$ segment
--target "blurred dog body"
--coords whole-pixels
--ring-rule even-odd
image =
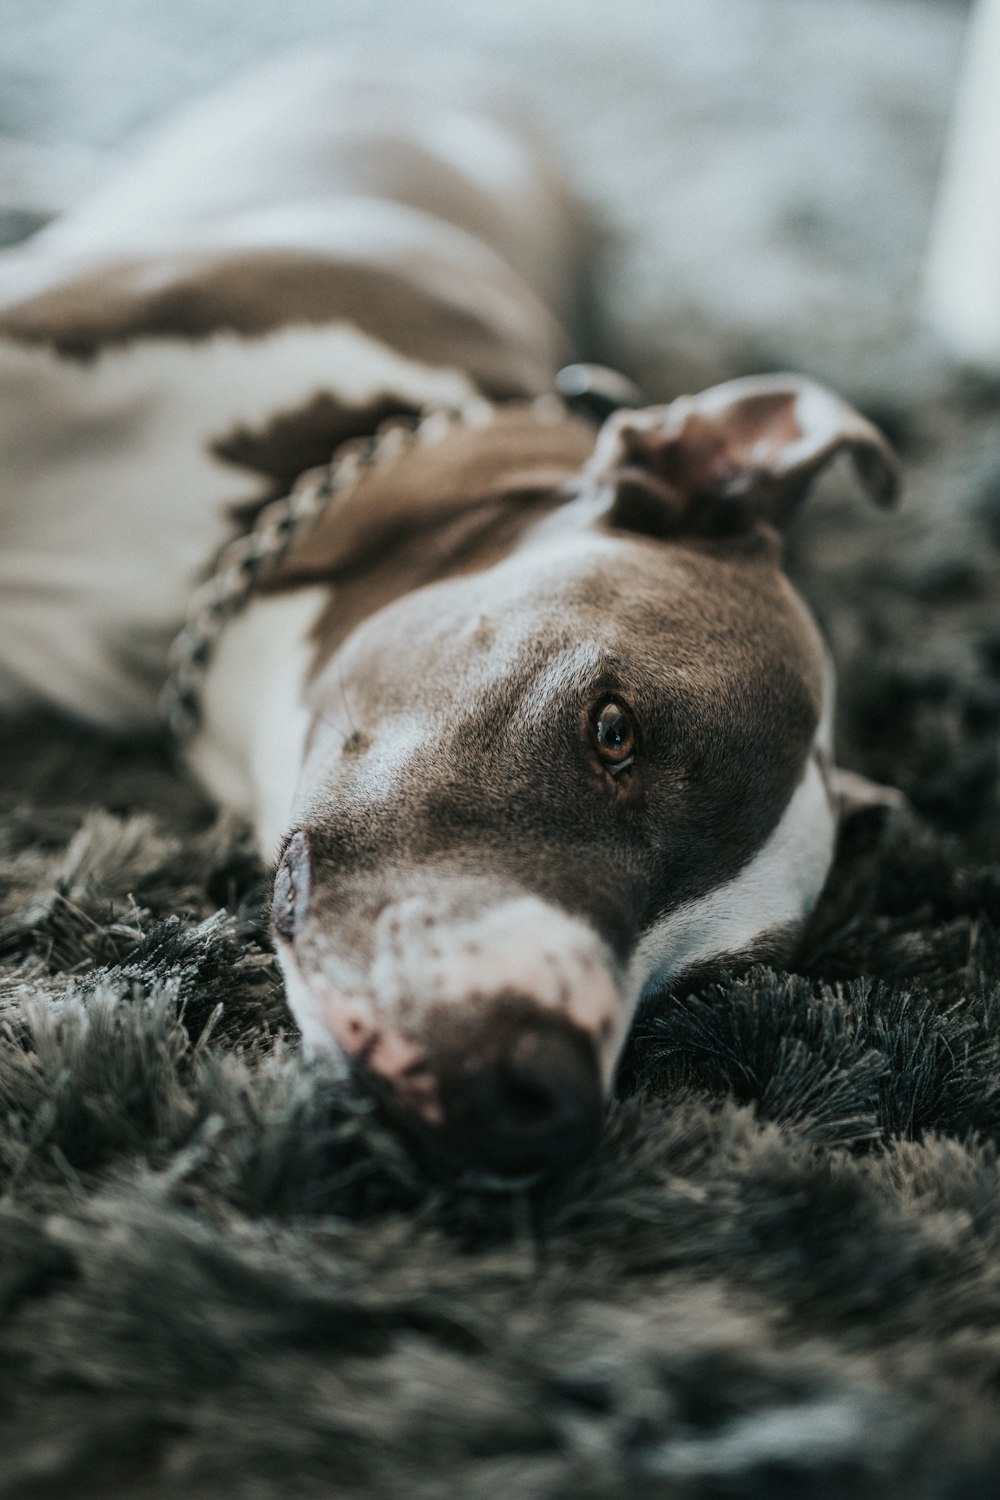
[[[369,409],[456,404],[475,394],[529,396],[547,388],[569,345],[562,322],[571,312],[583,236],[582,219],[536,142],[498,108],[491,112],[479,83],[368,72],[332,59],[297,57],[239,82],[196,106],[100,193],[0,257],[0,462],[4,488],[0,530],[0,703],[45,699],[105,725],[153,724],[169,643],[192,587],[232,528],[229,512],[286,488],[303,469],[320,462]]]

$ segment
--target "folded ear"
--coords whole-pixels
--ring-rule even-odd
[[[743,530],[757,521],[782,522],[823,468],[839,453],[848,454],[861,487],[881,506],[892,505],[898,493],[898,466],[890,448],[875,426],[826,388],[796,375],[778,375],[737,379],[663,406],[615,413],[603,426],[588,471],[609,494],[608,521],[613,525],[664,535],[686,530],[711,535]]]

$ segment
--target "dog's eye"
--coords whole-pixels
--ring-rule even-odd
[[[308,843],[305,834],[300,830],[294,834],[286,848],[275,876],[271,908],[273,926],[278,935],[288,940],[293,937],[296,929],[302,923],[308,907],[310,879]]]
[[[635,757],[636,745],[636,734],[634,725],[628,712],[618,701],[612,700],[603,705],[594,716],[592,729],[597,754],[607,769],[613,774],[617,774],[631,764]]]

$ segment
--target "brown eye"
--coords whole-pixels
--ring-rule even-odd
[[[593,733],[597,752],[604,765],[612,774],[616,774],[631,764],[634,759],[636,748],[636,735],[632,720],[626,709],[615,700],[603,704],[593,720]]]

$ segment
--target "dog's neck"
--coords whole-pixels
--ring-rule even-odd
[[[287,826],[301,767],[310,723],[305,689],[314,650],[311,635],[328,601],[328,590],[318,586],[269,598],[256,597],[228,626],[220,639],[204,685],[201,723],[187,751],[191,769],[219,802],[245,817],[253,826],[258,846],[265,857],[274,852]]]

